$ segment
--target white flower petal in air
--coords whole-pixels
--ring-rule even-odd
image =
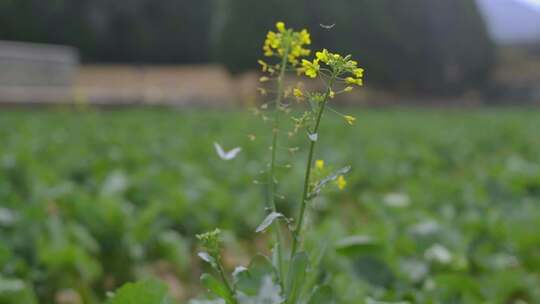
[[[434,244],[429,248],[425,251],[424,256],[428,261],[437,262],[441,264],[449,264],[452,260],[452,253],[445,247],[439,244]]]
[[[389,193],[384,196],[384,202],[387,206],[392,207],[399,208],[403,208],[408,206],[410,202],[408,195],[403,193]]]
[[[440,231],[441,227],[439,223],[436,220],[432,219],[427,219],[412,226],[409,230],[412,234],[419,236],[427,236],[432,235]]]
[[[233,148],[232,150],[228,151],[224,151],[223,149],[218,143],[214,142],[214,145],[216,152],[221,159],[227,161],[233,159],[237,156],[240,151],[241,153],[241,148],[239,147]]]

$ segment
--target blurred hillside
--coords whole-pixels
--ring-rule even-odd
[[[255,2],[251,0],[165,0],[159,1],[141,0],[108,1],[104,0],[0,0],[0,40],[25,41],[69,45],[78,48],[83,64],[100,65],[86,69],[76,80],[77,90],[110,99],[120,96],[122,100],[129,100],[139,96],[152,96],[152,100],[163,95],[175,99],[177,95],[174,83],[205,81],[201,73],[209,69],[220,75],[216,78],[211,74],[205,83],[223,78],[222,71],[212,67],[222,65],[236,77],[222,83],[244,81],[245,73],[257,69],[256,62],[261,56],[261,46],[265,33],[279,19],[291,26],[308,28],[312,33],[315,49],[323,46],[344,53],[354,54],[368,71],[366,81],[370,88],[406,98],[439,98],[453,99],[465,96],[487,96],[491,99],[501,96],[511,96],[516,87],[526,85],[528,91],[523,94],[528,101],[535,96],[535,76],[520,74],[525,83],[504,83],[509,77],[500,77],[501,69],[515,65],[507,58],[515,58],[523,66],[523,62],[536,61],[535,25],[540,18],[534,19],[540,11],[520,0],[457,0],[453,1],[405,0],[300,0],[296,1],[272,0]],[[171,82],[170,71],[149,79],[169,79],[152,83],[140,94],[136,85],[125,85],[126,81],[110,82],[126,71],[130,73],[129,79],[141,79],[147,77],[147,71],[166,71],[160,68],[143,68],[157,64],[175,66],[173,75],[184,75],[184,78]],[[103,68],[107,64],[132,65],[125,70],[116,71],[112,68]],[[192,77],[186,71],[197,71],[192,65],[205,65]],[[200,96],[184,90],[178,93],[183,96]],[[502,53],[494,42],[507,45]],[[330,31],[320,24],[335,25]],[[190,65],[184,72],[179,65]],[[232,94],[225,94],[222,99],[227,99]],[[520,49],[513,50],[519,41]],[[515,54],[525,54],[517,59]]]
[[[307,27],[313,32],[315,47],[322,45],[341,52],[355,54],[370,72],[367,81],[378,86],[413,94],[458,95],[471,88],[481,88],[485,83],[493,66],[494,50],[474,0],[462,0],[438,2],[426,0],[401,1],[387,0],[337,0],[332,2],[320,0],[302,0],[296,1],[272,0],[255,2],[250,0],[165,0],[161,1],[143,0],[110,1],[100,0],[45,0],[8,0],[0,2],[0,40],[18,40],[72,45],[80,50],[83,62],[92,63],[99,62],[188,64],[210,62],[223,63],[231,72],[240,72],[255,68],[256,60],[260,55],[260,47],[266,31],[279,19],[295,27]],[[321,24],[337,24],[331,32],[320,27]]]

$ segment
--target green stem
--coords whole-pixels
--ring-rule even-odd
[[[302,197],[300,211],[297,220],[297,224],[293,232],[293,236],[291,252],[290,259],[292,260],[298,249],[298,244],[301,234],[302,226],[306,208],[308,197],[310,178],[315,146],[318,139],[316,140],[310,140],[310,145],[306,167]],[[336,77],[334,73],[331,78],[329,82],[327,90],[320,105],[318,110],[316,122],[314,127],[311,131],[312,134],[318,134],[320,124],[323,113],[328,99],[330,95],[333,84]]]
[[[237,304],[237,301],[235,297],[235,293],[227,279],[225,275],[223,267],[221,263],[222,262],[218,260],[217,263],[217,270],[220,277],[220,278],[226,287],[229,292],[231,296],[232,302],[233,300],[232,304]]]
[[[279,131],[280,111],[284,90],[284,78],[287,64],[288,50],[289,52],[288,46],[285,50],[280,67],[280,72],[277,81],[277,93],[274,117],[274,122],[272,132],[273,133],[271,151],[271,158],[269,174],[269,187],[270,205],[273,212],[277,212],[277,206],[275,200],[275,179],[276,155]],[[279,281],[283,290],[283,269],[282,238],[281,231],[277,222],[274,225],[275,234],[277,245],[278,272],[280,277]]]

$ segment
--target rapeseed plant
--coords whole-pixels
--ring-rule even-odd
[[[247,267],[239,265],[228,279],[222,264],[220,231],[216,230],[197,236],[206,251],[199,253],[200,257],[211,265],[218,275],[219,279],[205,273],[201,278],[202,284],[216,296],[227,304],[269,303],[274,304],[283,303],[288,304],[309,303],[322,296],[320,286],[315,277],[307,279],[311,260],[303,247],[303,229],[307,204],[320,194],[323,188],[332,183],[341,191],[348,185],[345,176],[351,167],[345,167],[334,171],[321,159],[315,160],[314,155],[325,110],[329,101],[339,94],[351,92],[355,86],[363,86],[364,71],[350,55],[344,56],[324,49],[317,51],[312,59],[305,58],[312,53],[307,47],[311,44],[311,37],[306,29],[299,31],[289,28],[282,22],[276,22],[276,31],[268,31],[262,48],[264,56],[274,58],[276,63],[258,60],[263,76],[259,79],[261,83],[275,83],[275,91],[259,88],[260,93],[265,96],[270,92],[275,92],[272,110],[272,118],[262,114],[263,120],[272,120],[272,136],[266,185],[269,195],[269,213],[255,231],[262,232],[272,227],[275,237],[272,257],[255,257],[266,265],[261,275],[260,267],[254,262]],[[290,116],[294,126],[287,134],[292,135],[304,130],[306,134],[308,152],[305,167],[304,181],[298,208],[298,214],[291,218],[280,212],[276,204],[276,177],[278,142],[283,127],[282,117],[291,113],[288,103],[283,102],[290,97],[309,108],[296,117]],[[325,86],[324,91],[312,91],[304,89],[302,85],[286,89],[285,82],[286,72],[295,70],[299,76],[304,75],[312,79],[319,78]],[[346,124],[353,125],[357,119],[353,116],[341,114],[334,110],[334,112],[342,116]],[[288,245],[279,222],[284,222],[291,239]],[[256,113],[269,110],[267,103]]]

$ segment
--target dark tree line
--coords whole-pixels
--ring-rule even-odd
[[[209,60],[208,36],[210,31],[211,2],[207,0],[124,0],[120,1],[108,0],[1,0],[0,5],[0,39],[67,44],[79,47],[83,60],[90,62],[132,62],[179,63],[202,62]]]
[[[262,1],[242,0],[124,0],[2,0],[0,4],[0,39],[69,44],[79,48],[83,59],[88,62],[177,63],[194,63],[216,61],[224,64],[234,73],[255,67],[265,33],[279,19],[294,27],[308,27],[312,33],[316,47],[323,45],[340,52],[354,54],[368,70],[367,80],[372,83],[406,92],[452,95],[461,93],[470,88],[481,87],[487,79],[494,60],[494,49],[474,0],[433,1],[427,0],[269,0]],[[321,24],[336,24],[332,30],[321,28]]]

